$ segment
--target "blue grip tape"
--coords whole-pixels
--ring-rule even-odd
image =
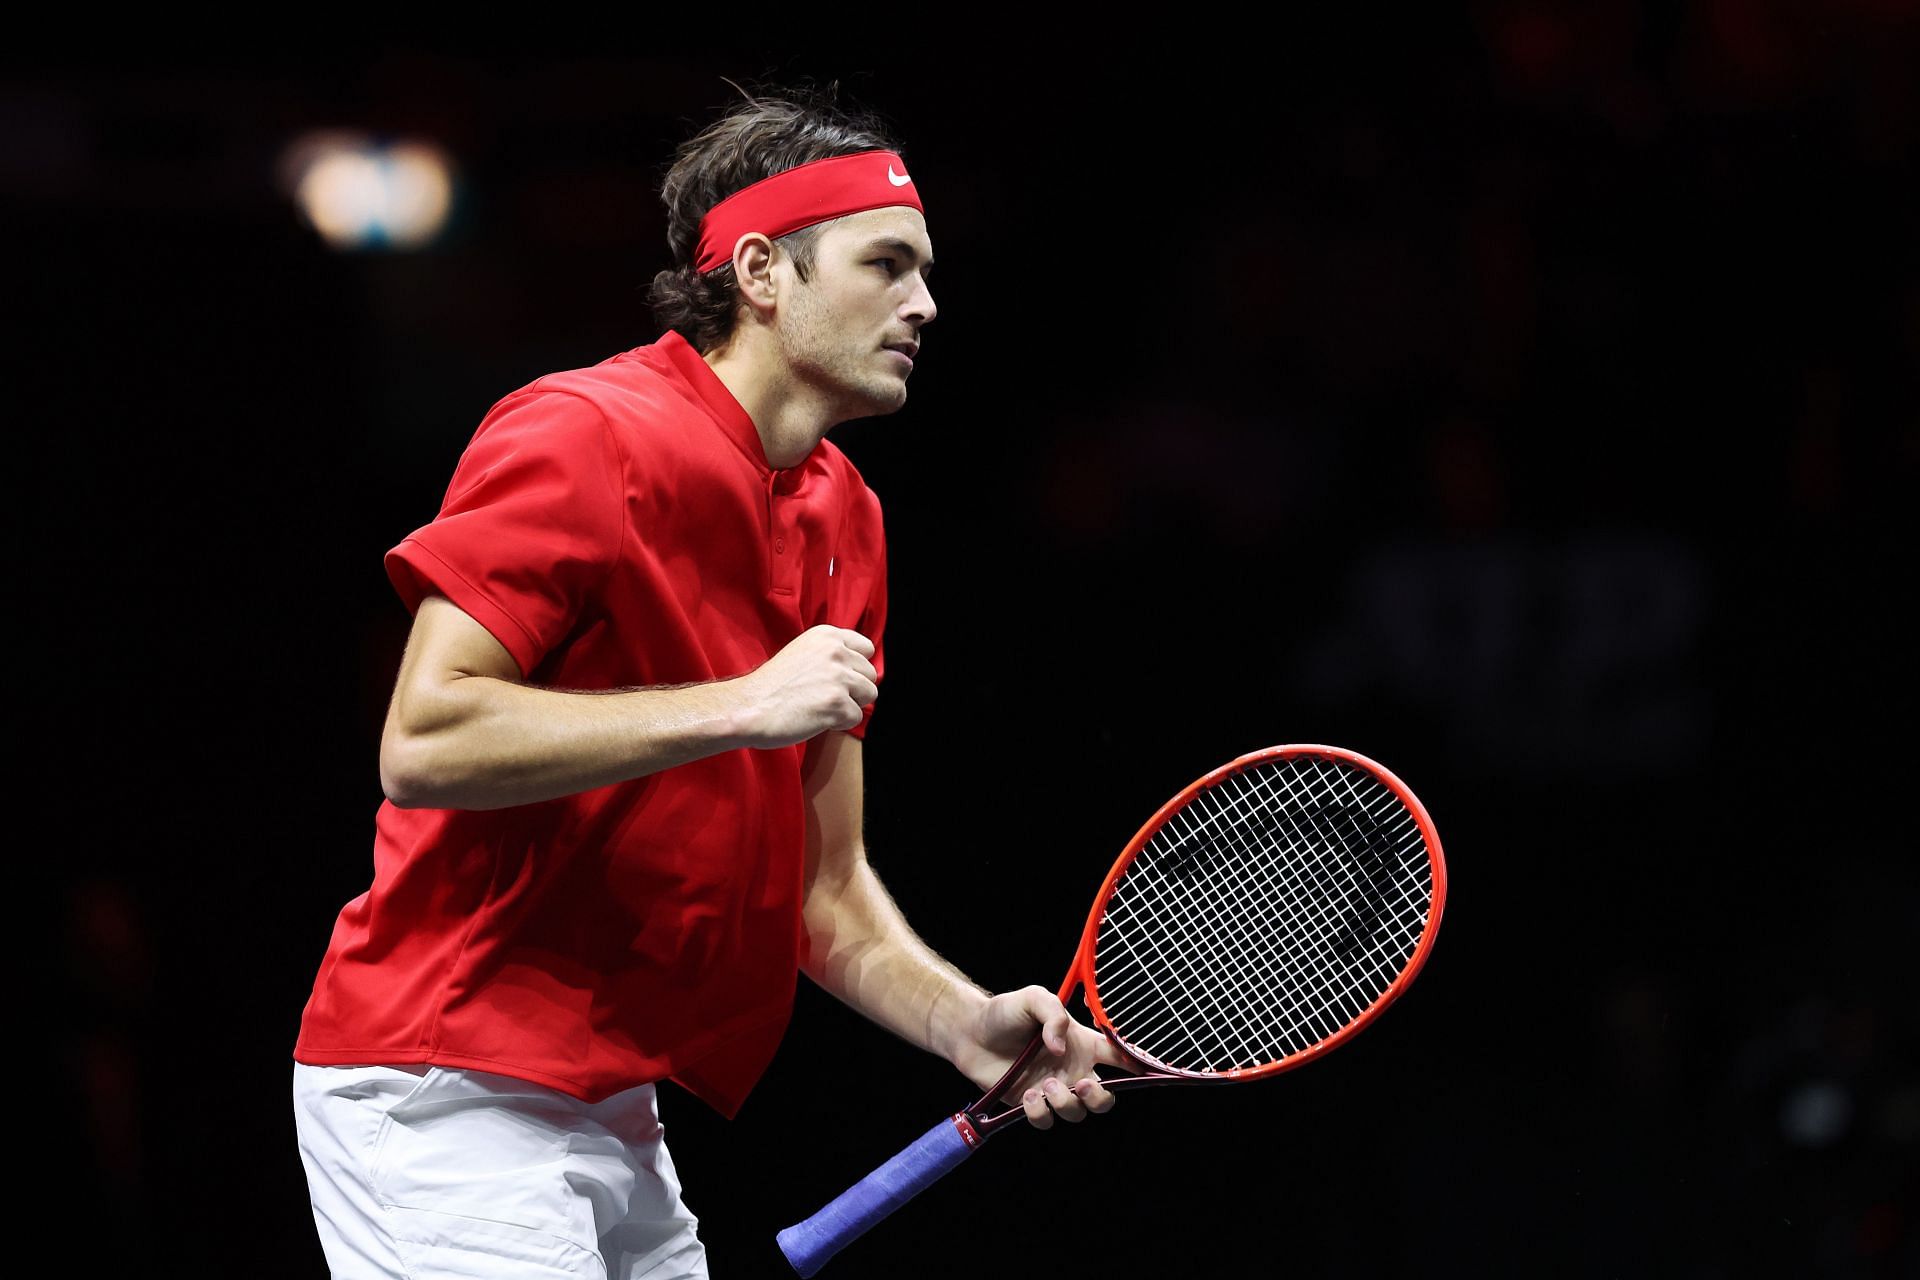
[[[840,1250],[966,1159],[972,1150],[950,1118],[944,1120],[811,1217],[778,1233],[777,1240],[785,1256],[801,1277],[811,1277]]]

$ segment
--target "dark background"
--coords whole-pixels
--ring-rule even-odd
[[[1255,32],[1221,16],[1102,31],[820,13],[669,33],[642,15],[542,42],[521,31],[425,42],[325,29],[283,44],[127,36],[11,50],[0,100],[20,408],[22,612],[24,875],[56,890],[24,901],[55,963],[23,972],[55,1040],[32,1110],[50,1127],[62,1251],[213,1276],[323,1275],[287,1105],[291,1043],[336,911],[369,881],[378,732],[408,621],[380,566],[383,551],[433,515],[461,448],[492,401],[546,371],[589,364],[658,336],[643,291],[667,257],[656,183],[676,143],[726,107],[734,80],[829,81],[894,122],[929,212],[939,309],[903,411],[833,431],[885,504],[892,571],[887,675],[867,751],[870,855],[922,935],[988,987],[1058,982],[1098,876],[1164,798],[1231,756],[1279,742],[1336,742],[1385,761],[1426,801],[1445,843],[1453,888],[1436,951],[1407,998],[1330,1060],[1248,1089],[1152,1091],[1085,1125],[1009,1134],[842,1255],[829,1275],[1275,1274],[1914,1275],[1920,1098],[1910,961],[1919,929],[1907,784],[1920,300],[1916,6],[1891,0],[1805,5],[1488,5]],[[669,1140],[719,1277],[781,1274],[772,1238],[972,1095],[961,1077],[803,985],[782,1054],[734,1123],[665,1087]],[[280,148],[322,126],[436,139],[462,167],[453,224],[427,251],[350,256],[327,249],[273,183]]]

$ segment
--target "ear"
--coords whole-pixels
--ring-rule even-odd
[[[778,292],[774,271],[777,255],[772,242],[766,235],[758,232],[743,233],[735,245],[732,260],[736,284],[744,300],[757,310],[771,310]]]

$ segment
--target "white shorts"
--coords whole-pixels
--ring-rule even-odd
[[[594,1105],[519,1078],[467,1069],[419,1066],[322,1066],[294,1063],[293,1097],[298,1143],[321,1243],[334,1280],[667,1280],[708,1276],[705,1254],[664,1143],[653,1084],[631,1088]]]

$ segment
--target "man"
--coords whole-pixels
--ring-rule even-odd
[[[863,742],[884,668],[886,561],[879,502],[825,433],[840,421],[899,410],[934,302],[927,283],[934,255],[910,169],[877,122],[821,103],[751,96],[680,149],[663,187],[676,266],[656,277],[652,302],[669,329],[657,342],[534,381],[493,405],[463,455],[438,517],[387,553],[388,575],[415,615],[382,738],[374,884],[341,911],[294,1049],[296,1119],[318,1227],[334,1276],[705,1276],[705,1256],[661,1138],[653,1084],[669,1076],[731,1118],[773,1054],[788,1018],[796,968],[878,1023],[990,1087],[1040,1026],[1046,1051],[1009,1090],[1039,1129],[1112,1106],[1092,1067],[1124,1060],[1040,986],[989,996],[913,934],[867,862],[861,836]]]

